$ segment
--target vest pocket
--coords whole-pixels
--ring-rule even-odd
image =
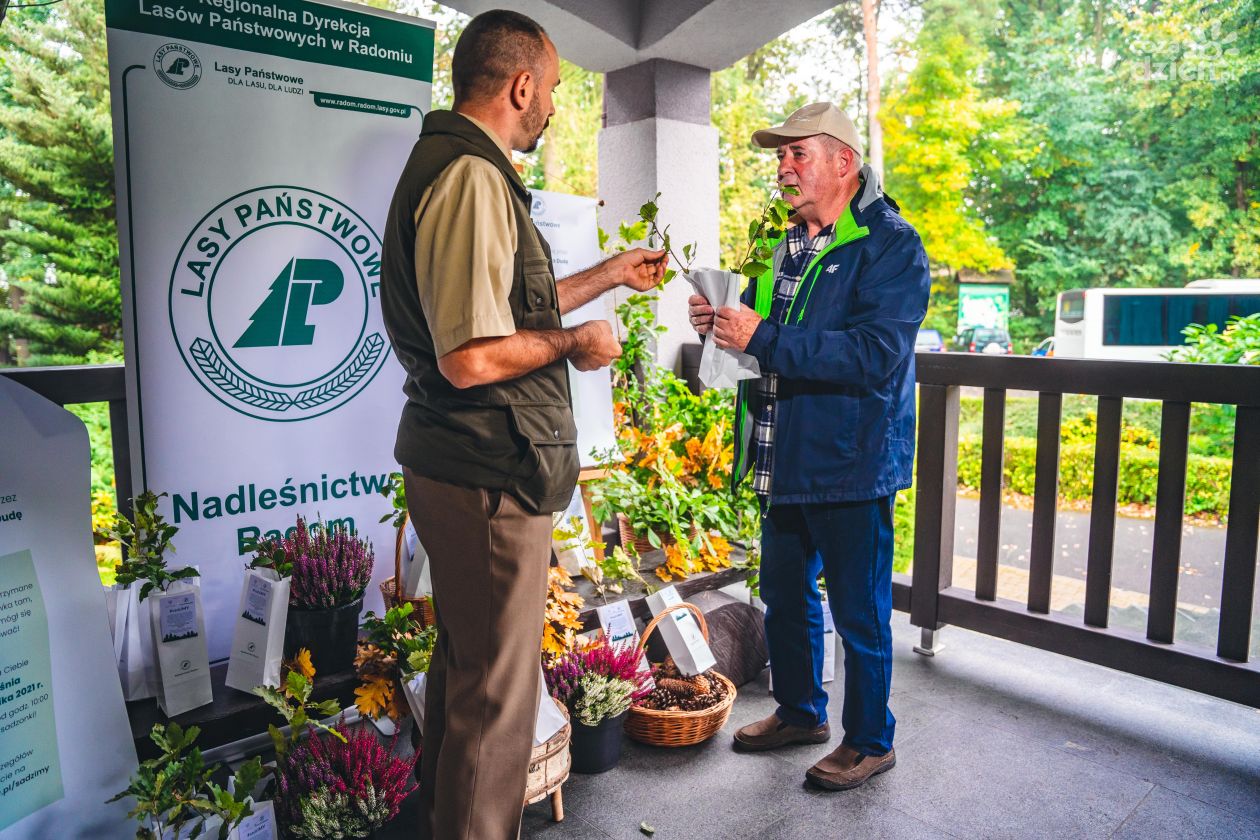
[[[548,259],[527,259],[523,263],[522,304],[522,327],[529,329],[555,329],[561,326],[558,311],[557,294]]]
[[[528,454],[517,484],[521,500],[529,508],[541,513],[564,509],[571,498],[579,469],[576,447],[577,431],[571,409],[567,404],[539,403],[512,403],[508,407],[514,430],[524,440]]]

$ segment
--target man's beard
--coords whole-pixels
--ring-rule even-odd
[[[532,152],[537,148],[540,140],[549,123],[549,118],[543,114],[540,98],[536,97],[532,100],[523,120],[523,126],[526,130],[527,135],[533,135],[527,148],[521,150],[527,153]]]

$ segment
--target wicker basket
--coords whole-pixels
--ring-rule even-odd
[[[405,537],[406,517],[403,522],[397,529],[395,544],[395,576],[380,583],[380,588],[386,609],[399,606],[404,602],[412,604],[414,617],[422,628],[437,624],[431,598],[427,596],[416,598],[399,598],[405,584],[401,568]]]
[[[523,804],[527,806],[550,796],[554,821],[559,822],[564,820],[562,785],[568,780],[571,762],[569,748],[572,730],[567,709],[557,701],[556,705],[566,719],[565,725],[543,744],[534,746],[531,753],[527,779],[527,787]],[[423,739],[417,726],[413,726],[410,737],[414,749],[420,752],[423,748]],[[416,776],[419,780],[420,770],[417,764]]]
[[[722,681],[727,687],[726,697],[715,706],[699,711],[676,711],[648,709],[637,705],[631,707],[625,726],[625,733],[634,740],[654,746],[673,747],[691,746],[707,740],[719,731],[727,722],[736,697],[736,687],[726,676],[711,670],[708,674]],[[639,644],[639,653],[643,653],[649,636],[669,613],[682,609],[689,609],[696,616],[706,642],[709,637],[707,624],[700,610],[690,603],[681,603],[670,607],[652,619],[646,627]]]
[[[652,545],[647,536],[639,535],[635,533],[632,523],[623,513],[616,514],[621,546],[625,547],[633,544],[640,556],[657,549]],[[673,544],[675,540],[672,534],[657,532],[662,548]],[[694,540],[699,532],[694,523],[689,532],[689,536]]]
[[[529,767],[524,805],[529,805],[548,797],[552,800],[553,819],[557,822],[564,820],[561,786],[568,779],[571,761],[569,749],[571,734],[568,711],[561,703],[555,703],[566,719],[565,725],[545,743],[533,748]]]

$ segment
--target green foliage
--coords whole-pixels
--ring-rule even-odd
[[[336,792],[330,787],[318,789],[299,799],[300,821],[287,828],[292,837],[310,840],[343,840],[347,838],[369,838],[375,828],[389,820],[389,804],[384,798],[379,796],[370,781],[365,784],[362,796],[352,796],[347,793]]]
[[[733,454],[734,401],[731,390],[709,389],[697,396],[674,373],[643,363],[641,376],[635,376],[637,364],[626,365],[627,356],[650,362],[649,340],[661,330],[650,310],[650,297],[636,294],[618,309],[627,337],[621,360],[614,360],[614,407],[619,434],[617,447],[599,454],[607,475],[591,483],[594,516],[603,521],[620,512],[656,548],[663,547],[662,536],[674,540],[689,557],[721,558],[727,546],[709,538],[707,531],[716,531],[723,540],[742,539],[754,555],[758,516],[756,499],[745,483],[733,497],[728,490]]]
[[[379,519],[380,523],[390,522],[392,527],[396,529],[403,527],[407,520],[408,512],[405,494],[405,487],[402,473],[395,472],[390,474],[388,483],[381,491],[381,495],[387,498],[391,502],[392,511],[384,515]]]
[[[1225,520],[1227,511],[1232,461],[1227,458],[1188,455],[1185,514],[1210,516]],[[1122,441],[1117,500],[1119,504],[1153,505],[1156,497],[1159,449]],[[1094,443],[1076,440],[1062,445],[1060,457],[1060,497],[1065,500],[1088,501],[1092,498]],[[1032,496],[1035,488],[1036,438],[1006,438],[1003,487],[1012,492]],[[980,490],[981,442],[979,435],[967,435],[960,438],[959,467],[959,486],[974,491]]]
[[[120,355],[121,312],[114,205],[114,171],[103,5],[87,0],[69,0],[41,14],[12,14],[0,30],[0,148],[0,268],[9,279],[9,306],[0,306],[0,356],[8,354],[30,365],[82,363],[95,350]]]
[[[308,674],[291,668],[286,672],[282,687],[258,686],[253,689],[253,693],[261,698],[280,714],[289,730],[287,734],[273,724],[268,724],[268,732],[271,737],[278,761],[284,759],[310,728],[328,733],[344,742],[346,738],[335,728],[326,726],[321,721],[339,713],[340,707],[336,698],[313,703],[310,698],[314,687],[314,672],[311,668]]]
[[[112,527],[106,530],[105,536],[121,543],[127,550],[127,557],[117,566],[116,583],[123,585],[144,581],[139,593],[140,600],[145,599],[154,588],[164,592],[172,582],[198,576],[199,572],[195,568],[187,567],[172,572],[167,569],[165,554],[176,552],[170,541],[180,528],[166,522],[157,508],[159,498],[166,497],[166,492],[158,495],[149,490],[133,499],[133,517],[131,521],[119,513]]]
[[[160,751],[159,757],[142,762],[125,790],[108,800],[113,802],[128,798],[136,801],[128,816],[141,824],[136,838],[165,838],[167,830],[177,834],[188,828],[190,839],[202,836],[205,819],[215,815],[222,820],[217,837],[222,840],[252,812],[250,796],[263,774],[261,758],[256,757],[242,765],[234,775],[234,794],[210,781],[218,765],[207,766],[195,742],[200,732],[198,727],[183,728],[173,722],[166,725],[156,723],[150,733],[150,738]]]
[[[1192,324],[1182,331],[1187,340],[1185,346],[1172,350],[1168,357],[1172,361],[1224,364],[1239,364],[1260,365],[1260,313],[1248,316],[1239,316],[1229,319],[1224,330],[1219,332],[1215,324],[1202,325]]]
[[[377,617],[371,610],[366,614],[362,626],[366,641],[380,649],[386,656],[391,657],[397,662],[403,678],[407,679],[418,672],[427,672],[436,640],[437,631],[435,626],[422,627],[413,615],[414,607],[409,601],[399,606],[389,608],[383,617]]]
[[[885,133],[887,191],[899,201],[904,216],[916,226],[932,264],[953,270],[970,269],[986,272],[1011,266],[1010,260],[987,228],[982,210],[972,199],[975,185],[990,177],[1003,162],[1021,159],[1024,129],[1016,118],[1017,104],[986,93],[981,86],[985,55],[982,44],[982,8],[956,0],[930,0],[924,5],[922,26],[914,41],[915,65],[906,77],[894,83],[887,97],[882,122]]]

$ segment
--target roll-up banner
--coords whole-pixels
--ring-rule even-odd
[[[331,525],[353,526],[377,547],[376,577],[366,606],[381,610],[376,582],[391,574],[392,533],[379,519],[389,506],[379,493],[396,467],[391,453],[402,402],[402,372],[391,352],[380,314],[381,233],[395,183],[431,104],[433,23],[344,3],[290,0],[106,0],[116,164],[131,453],[135,486],[168,493],[163,510],[178,528],[175,562],[201,569],[210,657],[222,660],[229,650],[249,541],[293,527],[297,514]]]

